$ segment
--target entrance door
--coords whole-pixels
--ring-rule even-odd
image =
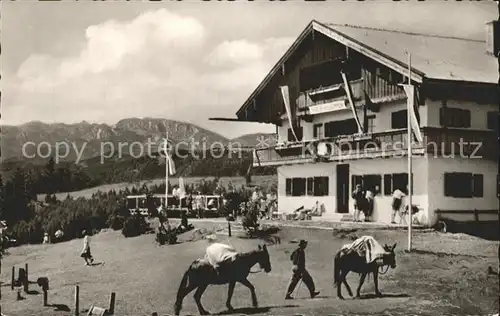
[[[340,164],[336,166],[337,186],[337,213],[348,213],[349,211],[349,164]]]

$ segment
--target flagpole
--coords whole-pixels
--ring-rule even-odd
[[[169,173],[169,169],[168,150],[168,130],[166,134],[165,147],[165,212],[166,212],[168,204],[168,189]]]
[[[408,157],[408,214],[408,251],[410,252],[412,248],[412,132],[411,125],[410,114],[413,109],[411,107],[412,101],[408,96],[407,103],[407,129],[408,133],[407,137]],[[411,53],[408,53],[408,83],[411,87]]]

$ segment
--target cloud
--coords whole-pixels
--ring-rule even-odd
[[[55,55],[34,53],[23,62],[14,75],[6,76],[4,82],[5,108],[1,119],[10,123],[32,120],[73,122],[82,120],[113,123],[124,117],[143,116],[153,116],[190,121],[200,124],[206,123],[208,116],[232,116],[292,42],[292,38],[270,38],[253,41],[246,39],[231,41],[214,42],[209,31],[200,21],[189,16],[175,14],[165,9],[144,13],[129,21],[108,20],[102,23],[89,26],[82,33],[83,41],[73,55]]]

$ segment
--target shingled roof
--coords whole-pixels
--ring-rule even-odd
[[[486,41],[470,39],[398,31],[327,23],[321,23],[341,35],[388,56],[403,64],[407,64],[407,52],[411,53],[412,68],[421,71],[428,79],[453,80],[488,83],[498,83],[498,62],[495,57],[486,53]]]

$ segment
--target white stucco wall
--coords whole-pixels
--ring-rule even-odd
[[[279,211],[285,213],[289,213],[303,205],[307,208],[311,208],[317,200],[325,205],[326,212],[323,216],[326,218],[334,218],[336,213],[336,167],[337,163],[332,162],[330,163],[322,163],[284,166],[278,167],[278,199]],[[383,196],[383,174],[402,173],[407,173],[407,159],[403,157],[401,158],[377,159],[367,159],[348,161],[350,170],[349,181],[349,188],[352,188],[351,180],[353,175],[379,174],[382,176],[381,193],[375,197],[375,203],[373,217],[374,221],[386,223],[390,223],[392,196]],[[301,177],[313,177],[316,176],[329,176],[329,195],[321,197],[307,196],[302,196],[296,197],[290,196],[286,196],[286,178]],[[427,162],[425,158],[421,157],[417,157],[413,159],[414,190],[413,203],[422,207],[427,213],[427,197],[426,193],[427,185]],[[351,214],[354,209],[354,201],[350,198],[350,205],[349,207]]]
[[[428,157],[428,181],[429,209],[432,216],[431,222],[435,223],[438,217],[434,213],[435,209],[450,210],[497,210],[499,207],[499,201],[496,194],[496,179],[498,167],[496,162],[484,159],[454,158],[441,158]],[[483,182],[484,193],[482,198],[456,198],[444,196],[444,172],[469,172],[483,175],[484,183]],[[474,220],[474,215],[472,211],[470,214],[446,214],[444,217],[459,221],[469,221]],[[498,216],[494,214],[481,214],[480,220],[485,221],[494,220],[498,220]]]
[[[471,111],[471,125],[470,129],[481,130],[487,130],[487,113],[490,111],[498,111],[498,105],[493,105],[479,104],[472,102],[449,100],[447,102],[447,107],[451,108],[455,108],[466,109]],[[433,127],[441,127],[439,120],[440,109],[442,106],[441,101],[426,100],[426,105],[427,103],[428,126]]]

